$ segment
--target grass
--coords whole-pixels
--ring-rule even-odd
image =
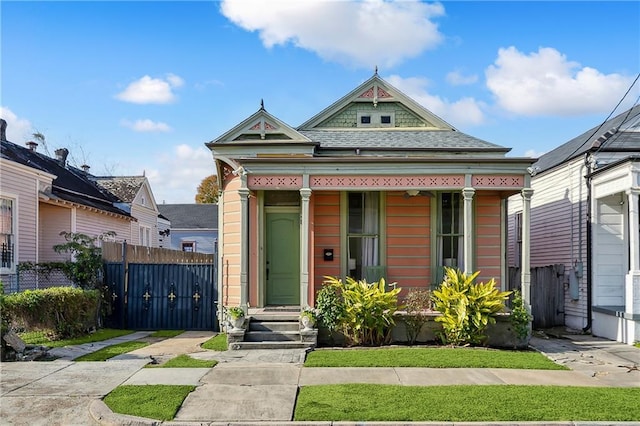
[[[185,332],[183,331],[185,330],[158,330],[151,334],[150,337],[159,338],[170,338],[175,337]]]
[[[87,354],[75,359],[75,361],[104,361],[113,357],[150,345],[146,342],[136,341],[131,341],[129,342],[124,342],[119,344],[108,346],[95,352]]]
[[[635,344],[634,342],[634,346],[638,348],[640,348],[640,342],[636,342]]]
[[[171,385],[143,385],[139,386],[129,385],[124,385],[116,388],[104,398],[104,401],[111,410],[117,413],[143,417],[161,420],[172,420],[175,416],[182,403],[188,394],[194,390],[196,386],[184,385],[177,386]]]
[[[474,421],[490,422],[501,421],[567,421],[571,420],[594,421],[640,421],[640,388],[607,388],[498,385],[475,386],[434,386],[428,387],[358,384],[343,385],[326,385],[301,387],[297,401],[294,416],[295,421],[444,421],[451,422]]]
[[[567,370],[568,368],[555,363],[536,351],[514,351],[477,348],[460,348],[442,347],[440,348],[382,348],[339,350],[319,350],[308,353],[305,363],[305,367],[413,367],[436,368],[501,368],[524,369],[557,370]]]
[[[203,343],[201,347],[208,350],[220,351],[224,351],[228,350],[228,346],[227,337],[225,333],[220,333]]]
[[[54,347],[62,347],[72,345],[76,345],[101,341],[133,333],[133,330],[124,330],[106,329],[100,329],[87,335],[71,339],[57,340],[52,340],[44,335],[43,332],[34,332],[20,333],[19,335],[26,344],[33,345],[41,345],[53,348]]]
[[[212,368],[217,364],[217,360],[205,360],[195,359],[185,354],[183,354],[171,359],[163,364],[156,365],[148,364],[144,367],[151,368]]]

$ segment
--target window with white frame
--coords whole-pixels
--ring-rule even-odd
[[[7,272],[12,272],[15,268],[15,213],[16,215],[14,199],[4,198],[0,198],[0,270]]]
[[[196,243],[193,241],[185,241],[181,242],[181,250],[185,252],[195,252],[196,250]]]
[[[348,202],[347,239],[348,259],[347,275],[356,279],[365,279],[370,282],[378,280],[380,275],[385,273],[381,271],[380,258],[380,196],[378,192],[352,192],[347,194]]]
[[[457,269],[464,269],[463,248],[463,224],[464,216],[462,198],[460,193],[449,193],[445,192],[438,195],[438,215],[437,238],[438,267],[451,267]]]
[[[514,256],[515,266],[519,268],[521,264],[522,244],[522,212],[516,212],[514,219],[514,224],[515,230],[514,234],[515,244],[514,248],[515,250]]]
[[[150,227],[141,225],[139,229],[140,235],[139,237],[140,245],[147,247],[151,247],[151,229]]]

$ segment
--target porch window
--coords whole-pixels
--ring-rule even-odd
[[[195,252],[196,250],[196,246],[194,241],[183,241],[181,244],[181,250],[184,252]]]
[[[385,274],[379,262],[380,238],[380,197],[378,192],[353,192],[348,194],[348,200],[348,275],[355,279],[365,279],[369,282],[376,281]]]
[[[515,215],[515,245],[514,247],[515,251],[514,255],[515,259],[515,266],[519,268],[521,264],[522,242],[522,212],[517,212]]]
[[[463,216],[464,212],[461,194],[457,193],[440,193],[438,199],[438,215],[437,238],[438,264],[438,270],[440,271],[437,282],[441,282],[443,271],[443,267],[450,267],[458,269],[464,269],[463,248]]]
[[[0,269],[10,271],[14,270],[14,243],[15,239],[14,228],[14,201],[6,198],[0,198]]]

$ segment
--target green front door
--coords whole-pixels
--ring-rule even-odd
[[[266,219],[266,297],[266,305],[300,305],[300,216],[298,212],[266,212]]]

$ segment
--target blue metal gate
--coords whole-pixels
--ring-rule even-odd
[[[106,300],[110,299],[111,313],[107,319],[107,325],[118,328],[154,330],[160,329],[189,330],[217,330],[216,310],[217,290],[215,283],[215,264],[153,264],[129,263],[125,269],[125,263],[105,263],[105,272]]]

